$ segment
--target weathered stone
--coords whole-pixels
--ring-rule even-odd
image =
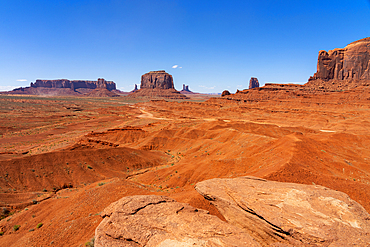
[[[178,202],[165,196],[147,195],[137,196],[125,197],[107,207],[102,213],[103,220],[96,229],[95,234],[95,247],[108,246],[144,246],[148,247],[157,246],[169,246],[173,247],[194,246],[260,246],[249,235],[237,227],[231,225],[221,220],[215,216],[209,215],[207,211],[194,208],[187,204]]]
[[[230,224],[237,226],[249,234],[263,246],[280,244],[298,246],[367,246],[370,241],[370,216],[361,205],[349,198],[346,194],[320,186],[275,182],[252,177],[242,177],[231,179],[212,179],[198,183],[195,189],[213,204]]]
[[[317,72],[309,80],[315,80],[320,79],[325,81],[334,79],[335,80],[370,80],[370,38],[366,38],[354,42],[348,45],[342,49],[335,49],[328,52],[324,51],[319,52],[317,67]]]
[[[228,90],[224,90],[221,95],[221,97],[226,96],[231,94]]]
[[[259,82],[257,78],[253,77],[251,77],[249,84],[249,89],[258,88],[259,86]]]
[[[141,76],[141,84],[140,88],[143,89],[156,89],[154,88],[161,89],[174,89],[174,85],[172,75],[168,74],[163,70],[159,70],[161,71],[152,71]]]

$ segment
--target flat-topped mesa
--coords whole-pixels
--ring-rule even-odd
[[[141,76],[141,84],[140,89],[132,92],[126,97],[135,98],[149,98],[153,99],[157,98],[174,99],[187,99],[189,98],[185,95],[174,89],[173,76],[167,73],[163,69],[158,71],[151,71]]]
[[[249,89],[258,88],[259,86],[259,82],[257,78],[253,77],[251,77],[249,84]]]
[[[163,70],[158,70],[160,71],[150,71],[150,72],[143,75],[142,74],[141,80],[141,84],[140,88],[143,89],[174,89],[174,85],[172,75],[171,75],[167,73]]]
[[[370,37],[369,37],[351,43],[344,48],[338,48],[327,52],[323,50],[319,52],[317,67],[317,72],[311,77],[310,77],[309,81],[316,80],[321,80],[325,81],[332,80],[370,80]]]
[[[112,81],[107,81],[103,78],[99,78],[97,81],[79,80],[73,80],[71,81],[66,79],[46,80],[36,80],[35,84],[31,82],[31,83],[30,87],[37,88],[43,87],[46,88],[70,88],[73,90],[80,88],[94,89],[99,88],[105,88],[110,91],[116,89],[116,84]]]

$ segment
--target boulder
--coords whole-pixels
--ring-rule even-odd
[[[172,75],[171,75],[167,73],[163,70],[158,70],[160,71],[150,71],[150,72],[143,75],[142,74],[141,80],[141,84],[140,88],[143,89],[174,89],[174,85]]]
[[[258,88],[259,86],[259,82],[257,78],[253,77],[252,76],[249,82],[249,89]]]
[[[237,227],[228,224],[217,217],[209,214],[208,211],[194,208],[185,203],[180,203],[168,197],[153,195],[140,195],[136,196],[125,197],[107,207],[102,213],[103,220],[96,229],[95,234],[95,247],[108,246],[144,246],[148,247],[157,246],[254,246],[260,246],[249,235]]]
[[[231,179],[212,179],[197,183],[195,189],[215,206],[229,223],[242,229],[256,240],[263,246],[309,246],[367,246],[370,242],[370,216],[361,205],[351,199],[344,193],[332,190],[321,186],[274,182],[252,177],[242,177]]]

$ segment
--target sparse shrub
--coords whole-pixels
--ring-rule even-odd
[[[15,231],[19,230],[20,226],[21,225],[14,225],[13,227],[14,231]]]
[[[43,225],[43,223],[38,223],[36,227],[37,228],[41,228]]]
[[[43,192],[47,192],[47,189],[45,188],[44,187]]]
[[[93,237],[90,241],[86,242],[85,245],[87,247],[94,247],[95,237]]]
[[[30,231],[28,232],[31,232],[35,230],[32,228],[28,230]]]
[[[106,183],[100,182],[102,183],[98,183],[98,186],[101,186],[105,184]]]

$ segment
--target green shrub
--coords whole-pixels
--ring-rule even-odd
[[[5,232],[0,232],[0,236],[2,236],[4,233]]]
[[[89,165],[87,165],[88,170],[89,169],[94,169]]]
[[[15,231],[19,230],[20,226],[21,225],[14,225],[13,227],[14,231]]]
[[[41,228],[43,225],[43,223],[38,223],[36,227],[37,228]]]
[[[95,237],[93,237],[90,241],[86,242],[85,245],[87,247],[94,247]]]

